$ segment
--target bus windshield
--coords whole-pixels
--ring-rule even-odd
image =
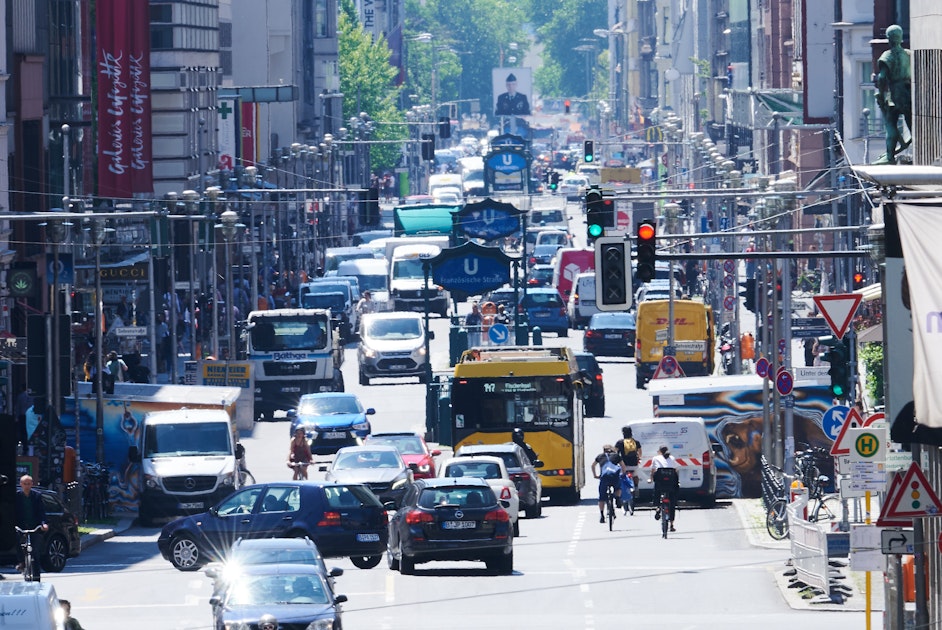
[[[568,426],[572,420],[572,388],[557,377],[529,377],[525,378],[504,378],[491,383],[486,379],[456,379],[452,386],[452,400],[455,411],[455,429],[508,431],[514,426],[551,428]]]

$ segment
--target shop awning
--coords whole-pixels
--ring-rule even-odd
[[[453,229],[453,220],[452,215],[459,209],[454,206],[430,206],[412,206],[396,208],[394,214],[394,231],[396,236],[407,235],[426,235],[451,234]]]
[[[882,343],[883,341],[883,330],[882,325],[877,325],[865,329],[857,333],[857,344],[873,343],[875,342]]]
[[[880,283],[875,283],[854,291],[854,293],[862,295],[862,300],[865,302],[881,299],[882,295],[882,287]]]

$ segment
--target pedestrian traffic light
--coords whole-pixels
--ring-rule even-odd
[[[594,151],[594,141],[590,140],[586,140],[584,143],[583,159],[585,163],[590,163],[594,162],[595,158]]]
[[[656,223],[652,220],[644,220],[638,223],[637,230],[637,242],[636,246],[637,254],[637,263],[636,276],[640,282],[649,282],[654,279],[655,275],[656,259]]]
[[[587,227],[587,241],[590,241],[603,235],[605,227],[614,227],[614,206],[613,199],[609,198],[605,198],[601,189],[596,186],[592,186],[587,191],[585,195],[585,208]]]
[[[565,114],[570,114],[571,112],[571,104],[570,100],[566,99],[564,103]]]
[[[739,296],[743,298],[744,307],[751,312],[757,312],[756,297],[756,282],[755,278],[749,278],[739,284],[744,288],[740,291]]]
[[[821,345],[827,346],[829,350],[825,353],[824,360],[828,362],[830,366],[828,372],[830,379],[830,391],[835,398],[842,399],[847,398],[851,390],[850,349],[849,339],[845,338],[841,340],[834,337],[830,337],[821,341]]]
[[[613,237],[601,237],[595,240],[595,270],[596,304],[600,311],[625,311],[631,306],[630,253],[630,245],[621,235]]]
[[[439,117],[439,137],[442,139],[449,139],[451,136],[451,128],[450,119],[447,117]]]
[[[866,281],[866,275],[862,272],[858,271],[853,274],[853,289],[858,290],[864,288]]]
[[[423,160],[430,161],[434,160],[435,154],[435,134],[421,134],[421,156]]]

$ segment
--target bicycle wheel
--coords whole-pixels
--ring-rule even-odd
[[[613,529],[613,525],[615,517],[615,513],[613,492],[610,487],[607,493],[607,498],[606,502],[607,506],[607,517],[609,529],[611,532]]]
[[[839,499],[834,496],[825,496],[817,502],[809,518],[810,522],[840,521],[842,513],[842,507]]]
[[[772,538],[776,540],[783,540],[788,536],[789,528],[787,513],[787,502],[783,499],[776,499],[767,511],[766,522],[767,531]]]
[[[256,481],[253,475],[246,469],[242,469],[239,473],[240,477],[240,486],[256,485]]]
[[[662,503],[661,513],[662,538],[666,539],[668,533],[671,520],[670,517],[670,505],[667,503]]]

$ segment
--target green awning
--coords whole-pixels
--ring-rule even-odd
[[[756,97],[759,103],[771,113],[779,113],[782,117],[781,126],[799,125],[803,124],[803,101],[801,92],[789,90],[776,91],[778,92],[764,91],[756,92]]]
[[[453,220],[452,215],[460,209],[456,206],[442,206],[425,205],[421,206],[409,206],[397,207],[394,211],[394,228],[395,236],[418,235],[436,235],[440,234],[451,235],[453,228]]]

